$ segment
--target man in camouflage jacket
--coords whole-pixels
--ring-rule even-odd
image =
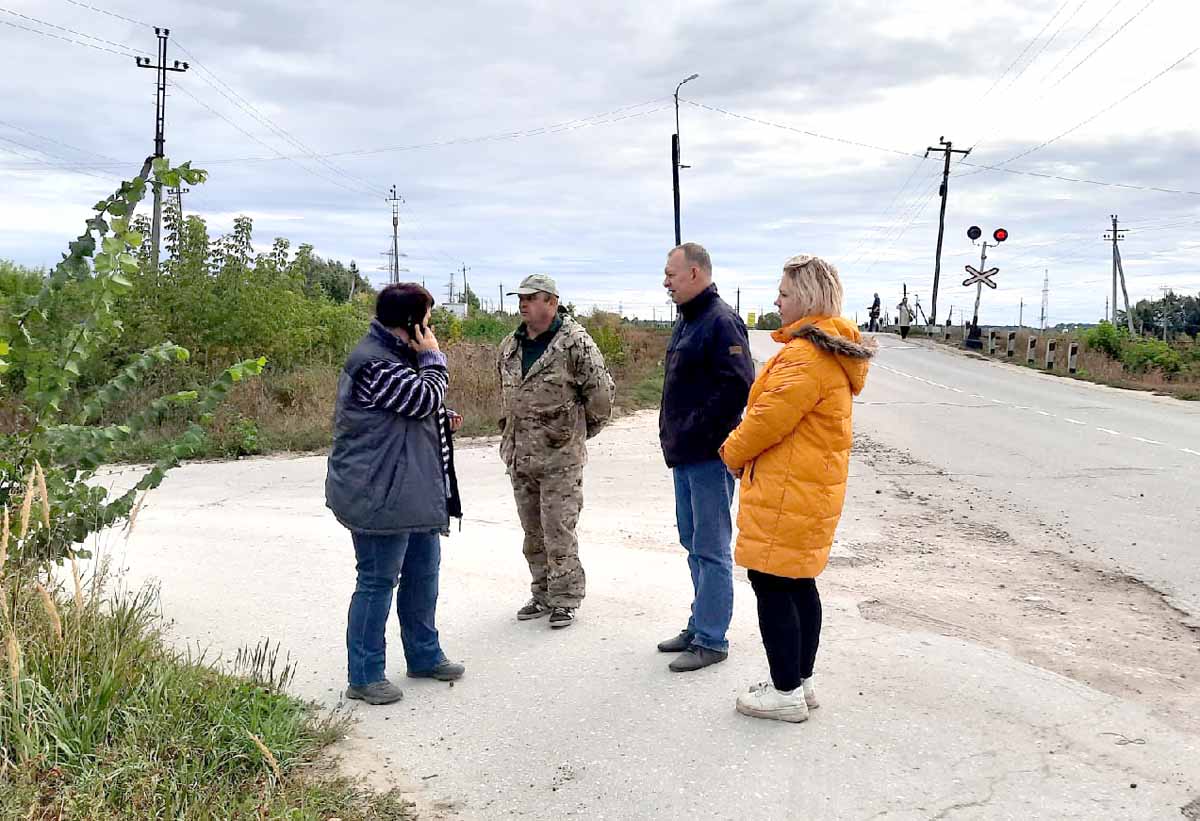
[[[585,594],[585,574],[580,562],[575,531],[582,505],[582,473],[587,458],[585,441],[598,433],[610,419],[615,388],[599,349],[583,327],[558,307],[558,291],[554,280],[544,275],[532,275],[523,280],[517,291],[524,323],[502,342],[498,364],[502,387],[503,411],[500,451],[512,483],[519,515],[525,535],[523,549],[530,568],[532,599],[516,613],[521,621],[549,615],[551,628],[569,627]]]

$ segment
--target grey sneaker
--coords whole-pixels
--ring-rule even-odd
[[[556,629],[568,627],[575,622],[576,608],[570,607],[553,607],[549,622],[549,627]]]
[[[360,687],[349,686],[345,693],[346,698],[360,700],[372,705],[383,705],[393,703],[403,698],[403,691],[386,679],[385,679]]]
[[[676,636],[661,642],[657,645],[657,649],[661,652],[668,653],[680,653],[686,651],[691,645],[694,635],[685,629]]]
[[[454,681],[462,678],[465,672],[465,666],[459,663],[450,662],[448,659],[444,659],[430,671],[407,671],[407,677],[412,678],[431,678],[443,681]]]
[[[669,669],[673,672],[688,672],[698,670],[711,665],[725,661],[728,656],[728,652],[716,651],[693,644],[689,649],[676,657],[669,665]]]
[[[535,599],[531,598],[528,603],[517,611],[517,620],[529,620],[541,618],[551,613],[551,608]]]

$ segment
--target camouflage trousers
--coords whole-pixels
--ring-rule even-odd
[[[525,473],[514,470],[510,474],[518,513],[525,534],[523,551],[531,572],[531,591],[534,599],[551,607],[578,607],[585,595],[586,578],[578,553],[578,541],[575,532],[582,506],[582,465],[548,472]]]

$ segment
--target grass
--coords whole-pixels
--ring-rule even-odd
[[[267,369],[259,379],[238,383],[209,423],[204,448],[195,455],[199,458],[235,458],[240,456],[284,452],[311,452],[326,449],[331,441],[333,407],[341,366],[314,365],[283,372]],[[451,374],[447,405],[464,416],[463,436],[496,435],[502,410],[499,377],[496,364],[498,345],[492,342],[461,341],[444,346]],[[618,324],[604,337],[611,371],[616,383],[618,413],[658,406],[661,395],[663,359],[668,338],[663,331]],[[167,418],[163,424],[128,445],[118,456],[126,461],[149,461],[161,454],[164,443],[183,430],[183,421]],[[110,411],[115,421],[143,407],[153,397],[188,387],[187,376],[176,374],[163,375]]]
[[[285,693],[295,668],[279,659],[279,646],[267,644],[240,653],[228,666],[172,648],[165,639],[155,588],[105,594],[102,573],[66,592],[41,575],[47,595],[35,591],[36,572],[16,569],[10,561],[3,583],[3,644],[7,648],[0,685],[0,818],[42,819],[249,818],[377,821],[413,818],[410,807],[396,792],[374,793],[322,766],[321,752],[342,735],[345,722]]]

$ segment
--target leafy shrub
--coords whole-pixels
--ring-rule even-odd
[[[1122,358],[1123,347],[1128,341],[1128,333],[1123,329],[1116,328],[1112,323],[1104,321],[1094,328],[1086,330],[1081,337],[1086,349],[1100,351],[1111,359],[1118,360]]]
[[[1167,375],[1177,374],[1183,369],[1183,361],[1180,352],[1167,343],[1156,339],[1141,338],[1128,343],[1123,349],[1121,360],[1126,369],[1135,372],[1145,372],[1152,369],[1156,369]]]

